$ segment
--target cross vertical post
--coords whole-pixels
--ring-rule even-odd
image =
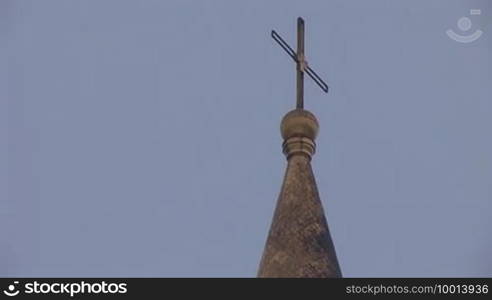
[[[300,16],[297,20],[297,54],[296,52],[297,59],[297,63],[296,61],[297,67],[297,99],[296,103],[297,103],[296,107],[303,110],[304,102],[303,96],[304,94],[304,66],[305,62],[304,49],[304,20]]]

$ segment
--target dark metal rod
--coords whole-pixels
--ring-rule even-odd
[[[272,30],[271,35],[274,40],[282,47],[293,60],[297,62],[296,54],[294,51],[283,39],[275,30]]]
[[[313,70],[308,66],[306,69],[306,73],[312,78],[325,93],[328,93],[329,88],[327,84],[318,76],[314,70]]]
[[[304,91],[303,93],[304,87],[304,71],[300,63],[304,63],[304,20],[300,16],[297,20],[297,78],[297,101],[296,107],[299,109],[303,109],[304,100],[303,97]]]

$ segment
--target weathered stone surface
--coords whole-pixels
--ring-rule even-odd
[[[258,273],[258,277],[341,277],[341,273],[318,192],[313,172],[310,164],[311,156],[302,151],[298,151],[294,153],[286,153],[288,160],[287,169],[263,255]],[[314,132],[305,124],[301,126],[296,120],[295,128],[302,128],[306,132]],[[310,139],[315,137],[315,135],[301,137]],[[283,138],[290,138],[287,134]]]

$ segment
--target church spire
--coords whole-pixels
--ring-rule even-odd
[[[341,277],[341,272],[320,199],[311,165],[311,159],[315,152],[316,145],[315,141],[319,128],[318,122],[313,114],[303,108],[303,75],[305,71],[324,91],[328,91],[326,84],[308,67],[304,57],[304,42],[298,42],[298,52],[294,53],[291,49],[276,32],[272,30],[272,36],[287,52],[293,58],[297,65],[297,108],[286,114],[281,123],[281,132],[283,139],[283,152],[287,158],[287,168],[271,226],[258,273],[258,277]],[[298,38],[304,40],[304,21],[299,17],[298,22]]]

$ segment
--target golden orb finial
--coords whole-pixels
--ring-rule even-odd
[[[315,152],[315,148],[316,146],[314,141],[319,131],[319,125],[315,116],[309,111],[302,109],[294,109],[285,115],[281,123],[281,133],[284,140],[283,145],[283,151],[288,160],[293,154],[302,154],[306,155],[310,158]]]

